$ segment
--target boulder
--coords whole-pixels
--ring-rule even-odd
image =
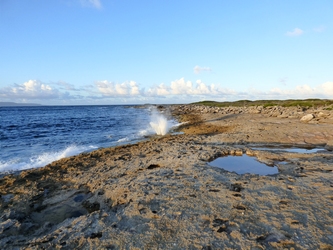
[[[319,112],[317,115],[318,118],[325,118],[329,116],[329,114],[327,113]]]
[[[314,117],[314,115],[312,114],[308,114],[304,116],[299,120],[303,122],[308,122],[312,120]]]

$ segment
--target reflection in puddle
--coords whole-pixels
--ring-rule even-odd
[[[75,197],[74,198],[73,200],[76,202],[82,202],[86,197],[86,195],[84,194],[79,194]]]
[[[269,166],[265,164],[258,162],[255,158],[247,156],[248,155],[244,155],[242,156],[232,156],[220,157],[209,163],[209,165],[216,167],[223,168],[223,169],[231,172],[235,172],[238,174],[243,174],[247,173],[263,175],[273,175],[278,173],[278,168],[274,166],[274,167]]]
[[[312,148],[314,149],[300,148],[268,148],[262,147],[264,148],[257,147],[255,148],[251,148],[254,150],[272,151],[281,151],[293,153],[318,153],[327,152],[327,150],[322,148]]]

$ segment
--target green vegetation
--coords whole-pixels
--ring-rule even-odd
[[[208,101],[204,101],[192,103],[193,104],[208,106],[221,107],[230,107],[228,106],[237,107],[260,106],[267,107],[271,106],[294,107],[303,107],[307,108],[314,107],[321,107],[326,106],[333,105],[333,100],[321,99],[308,99],[300,100],[294,99],[290,99],[288,100],[258,100],[254,101],[246,100],[242,100],[231,102],[224,102]],[[331,110],[332,108],[333,107],[328,107],[325,109]]]

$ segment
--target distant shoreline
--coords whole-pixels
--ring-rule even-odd
[[[42,106],[44,105],[33,103],[23,103],[7,102],[0,102],[0,107],[5,107],[20,106]]]
[[[271,106],[294,107],[315,107],[326,106],[331,110],[333,107],[333,99],[320,99],[315,98],[311,99],[296,99],[274,100],[247,100],[227,101],[221,102],[208,100],[190,103],[188,104],[152,104],[147,103],[145,104],[83,104],[85,105],[79,104],[72,104],[60,105],[62,104],[49,105],[34,103],[26,103],[4,102],[0,102],[0,107],[9,107],[14,106],[12,107],[25,106],[111,106],[134,106],[138,107],[153,106],[157,106],[164,107],[162,106],[185,105],[192,105],[190,104],[217,107],[241,107],[260,106],[267,107]]]

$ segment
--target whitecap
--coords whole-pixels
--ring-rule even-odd
[[[122,138],[117,141],[118,142],[125,142],[131,140],[127,137],[123,138]]]
[[[38,155],[34,155],[29,158],[25,159],[17,159],[5,162],[3,161],[0,162],[0,173],[6,172],[10,172],[23,170],[42,167],[54,161],[71,156],[79,154],[83,152],[91,151],[98,148],[95,146],[80,146],[72,145],[62,150],[42,153]]]

